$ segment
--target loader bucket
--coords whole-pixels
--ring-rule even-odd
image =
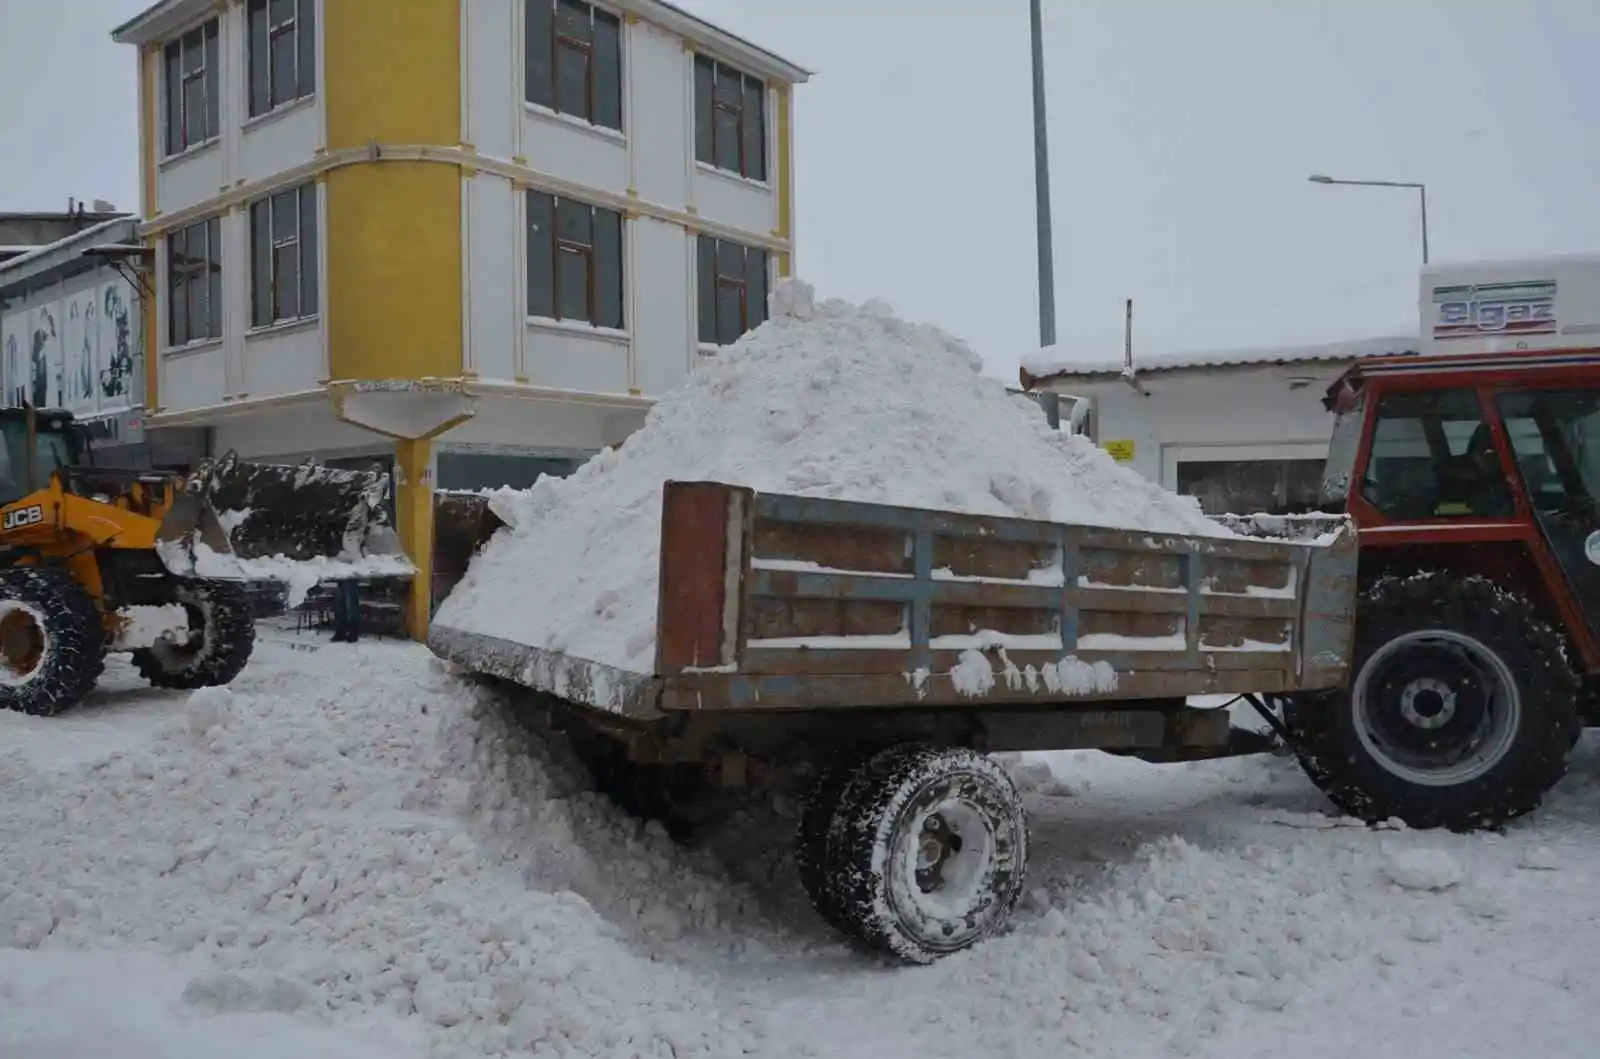
[[[367,555],[370,526],[384,521],[383,503],[390,483],[387,472],[334,469],[309,462],[299,465],[277,465],[242,462],[232,453],[196,472],[201,496],[225,530],[232,552],[242,559],[279,556],[296,561],[320,557],[354,559]]]
[[[176,572],[193,568],[197,544],[202,544],[217,556],[230,556],[237,560],[268,559],[300,562],[322,560],[359,561],[376,555],[401,557],[397,538],[385,523],[383,506],[390,476],[380,471],[349,471],[310,464],[284,466],[242,462],[231,453],[218,460],[204,463],[183,482],[158,534],[163,557]]]

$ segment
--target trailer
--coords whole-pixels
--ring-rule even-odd
[[[1024,888],[1029,835],[1023,805],[1007,773],[987,755],[1007,751],[1098,749],[1162,762],[1224,756],[1239,749],[1226,711],[1186,705],[1198,695],[1286,696],[1344,686],[1353,637],[1357,554],[1354,526],[1338,515],[1307,528],[1251,527],[1264,536],[1210,537],[1150,533],[767,493],[715,482],[668,482],[663,495],[656,650],[653,672],[642,673],[436,623],[428,639],[433,652],[471,671],[525,688],[541,714],[566,731],[607,789],[631,808],[686,819],[716,791],[763,788],[804,794],[795,855],[802,883],[820,915],[852,938],[904,959],[924,963],[973,944],[1003,927]],[[440,519],[486,539],[496,522],[480,510]],[[441,550],[459,560],[472,550],[458,544]]]

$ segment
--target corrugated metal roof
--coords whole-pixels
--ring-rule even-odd
[[[1244,349],[1134,354],[1133,365],[1136,373],[1178,370],[1348,361],[1370,356],[1416,353],[1421,345],[1417,335],[1404,335],[1297,346],[1279,346]],[[1022,361],[1024,377],[1036,380],[1058,377],[1077,377],[1117,375],[1124,371],[1123,358],[1072,358],[1053,351],[1043,351]]]

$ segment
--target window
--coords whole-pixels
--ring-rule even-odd
[[[528,316],[585,322],[598,327],[620,329],[624,326],[622,220],[618,212],[537,191],[527,192],[528,223]]]
[[[1371,451],[1362,486],[1362,496],[1385,515],[1403,522],[1455,516],[1508,517],[1514,512],[1511,497],[1488,424],[1484,421],[1475,390],[1452,389],[1414,394],[1391,394],[1382,398],[1377,409]]]
[[[696,158],[701,162],[759,181],[766,180],[765,85],[761,80],[703,56],[696,56],[694,69]]]
[[[248,43],[249,115],[255,117],[299,98],[311,95],[315,88],[315,66],[314,0],[248,0]]]
[[[220,63],[219,52],[218,21],[213,19],[167,44],[164,50],[164,72],[166,112],[165,153],[170,156],[210,140],[219,134],[220,101],[219,80]]]
[[[1504,394],[1497,401],[1522,480],[1536,512],[1545,513],[1592,509],[1600,497],[1600,390],[1563,390]]]
[[[767,319],[767,252],[701,234],[698,239],[697,285],[698,289],[698,334],[701,344],[729,345]]]
[[[193,342],[222,337],[221,219],[214,217],[174,231],[167,238],[168,345],[176,348]]]
[[[252,326],[263,327],[279,322],[314,316],[318,311],[317,208],[316,184],[310,182],[278,193],[250,204],[252,280]]]
[[[606,128],[622,130],[621,23],[616,15],[580,0],[527,0],[525,53],[526,73],[526,97],[529,102]]]
[[[1324,461],[1316,459],[1188,461],[1176,464],[1177,493],[1197,497],[1205,514],[1214,515],[1265,512],[1279,514],[1306,513],[1317,509]]]

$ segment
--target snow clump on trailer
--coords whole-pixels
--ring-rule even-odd
[[[980,373],[981,361],[968,346],[934,326],[901,320],[882,302],[817,301],[806,283],[784,280],[773,290],[771,319],[698,368],[654,406],[642,427],[619,448],[601,452],[567,479],[543,477],[529,490],[502,490],[491,497],[491,509],[508,524],[484,548],[435,617],[435,624],[561,652],[640,673],[653,669],[662,488],[666,480],[712,480],[774,492],[1161,532],[1227,536],[1231,533],[1203,516],[1195,500],[1174,495],[1113,460],[1089,441],[1051,429],[1037,405]]]

